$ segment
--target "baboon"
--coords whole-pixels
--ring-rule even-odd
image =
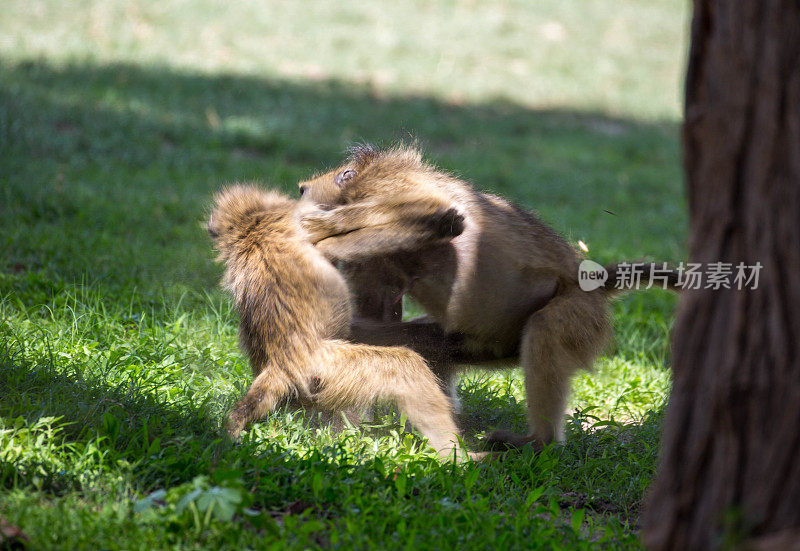
[[[225,265],[223,284],[232,293],[240,318],[239,338],[243,349],[248,355],[255,379],[243,399],[236,404],[229,416],[228,433],[235,441],[247,424],[263,416],[288,396],[302,405],[326,411],[362,408],[382,398],[394,402],[441,455],[449,455],[457,445],[458,432],[453,419],[451,403],[423,358],[408,348],[374,346],[347,342],[351,316],[350,293],[342,274],[312,245],[299,217],[312,205],[248,185],[237,185],[218,192],[207,228]],[[414,230],[416,241],[447,240],[461,231],[461,217],[454,211],[430,209],[417,205],[404,210],[395,208],[384,213],[353,211],[353,220],[368,220],[375,228],[385,224],[399,225]],[[337,230],[347,231],[346,226],[337,226]],[[316,238],[326,236],[316,231]]]
[[[312,232],[319,227],[319,235],[337,233],[332,230],[364,206],[383,212],[392,205],[438,204],[438,209],[456,209],[464,218],[464,231],[450,241],[420,244],[417,249],[404,252],[383,251],[375,244],[377,236],[389,243],[396,228],[367,228],[318,240],[315,246],[331,260],[340,262],[356,296],[357,314],[351,337],[354,341],[375,344],[406,344],[426,357],[442,381],[451,381],[458,364],[490,362],[511,367],[518,358],[525,372],[529,430],[525,437],[497,431],[488,438],[491,446],[517,446],[530,443],[536,446],[563,439],[562,421],[571,377],[579,368],[588,369],[610,340],[612,333],[608,310],[609,297],[614,293],[615,265],[609,266],[611,276],[604,286],[587,293],[579,287],[579,264],[583,257],[560,236],[530,212],[498,196],[476,191],[472,186],[425,163],[417,149],[403,146],[382,150],[366,145],[356,146],[344,166],[299,184],[303,201],[323,208],[302,221]],[[428,318],[400,323],[401,310],[396,298],[406,292],[426,309]],[[407,229],[401,237],[411,243]]]

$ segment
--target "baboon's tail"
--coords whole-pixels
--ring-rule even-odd
[[[613,295],[633,290],[649,288],[660,288],[675,291],[680,290],[682,283],[679,271],[671,268],[665,263],[633,262],[619,262],[606,265],[605,269],[609,275],[603,287],[608,294]]]

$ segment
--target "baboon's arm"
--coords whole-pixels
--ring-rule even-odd
[[[403,226],[387,224],[360,229],[326,238],[316,243],[316,248],[332,261],[343,261],[347,262],[360,261],[395,253],[416,251],[435,241],[450,238],[441,236],[438,231],[432,231],[416,226]]]
[[[351,322],[351,329],[349,341],[379,346],[407,346],[421,355],[432,365],[443,363],[452,363],[452,357],[458,353],[462,339],[455,335],[450,336],[445,333],[441,326],[427,318],[405,322],[386,322],[357,318]]]
[[[461,333],[446,333],[440,325],[427,316],[404,322],[387,322],[356,318],[351,323],[349,341],[380,346],[406,346],[423,356],[435,370],[436,366],[455,363],[464,364],[477,364],[496,361],[505,357],[489,349],[483,350]]]
[[[340,239],[353,233],[358,233],[339,244],[328,244],[327,248],[347,250],[363,247],[385,254],[418,248],[436,240],[447,239],[460,235],[464,228],[464,218],[457,210],[437,201],[368,202],[346,205],[325,211],[316,211],[305,214],[302,218],[301,222],[311,241],[316,244],[333,237]],[[375,244],[367,243],[374,240]]]

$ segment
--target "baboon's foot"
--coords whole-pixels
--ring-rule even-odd
[[[244,420],[240,418],[240,416],[236,415],[236,412],[232,412],[230,416],[227,425],[226,430],[228,438],[231,442],[236,443],[241,440],[241,434],[244,428]]]
[[[494,432],[487,438],[486,443],[487,448],[494,451],[502,451],[521,448],[527,446],[531,447],[536,452],[541,452],[545,445],[545,442],[538,438],[531,436],[523,436],[507,431],[499,430]]]

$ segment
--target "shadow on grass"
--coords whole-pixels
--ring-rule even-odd
[[[12,64],[0,61],[0,151],[0,167],[10,185],[4,186],[5,213],[14,223],[2,232],[0,271],[46,270],[69,280],[101,281],[110,288],[158,289],[176,285],[192,289],[215,288],[220,270],[213,266],[207,237],[198,228],[213,191],[226,182],[261,178],[296,194],[295,182],[340,161],[346,147],[358,140],[388,142],[420,138],[431,156],[446,169],[456,170],[481,186],[535,207],[557,227],[602,235],[616,248],[639,254],[643,239],[653,238],[643,252],[671,258],[680,247],[673,217],[641,219],[641,209],[680,210],[676,130],[674,123],[645,123],[574,110],[535,110],[500,100],[485,104],[459,105],[423,96],[386,97],[366,87],[337,81],[299,82],[251,76],[190,73],[163,67],[122,64],[53,66],[41,61]],[[641,230],[633,235],[626,217],[636,218]]]

